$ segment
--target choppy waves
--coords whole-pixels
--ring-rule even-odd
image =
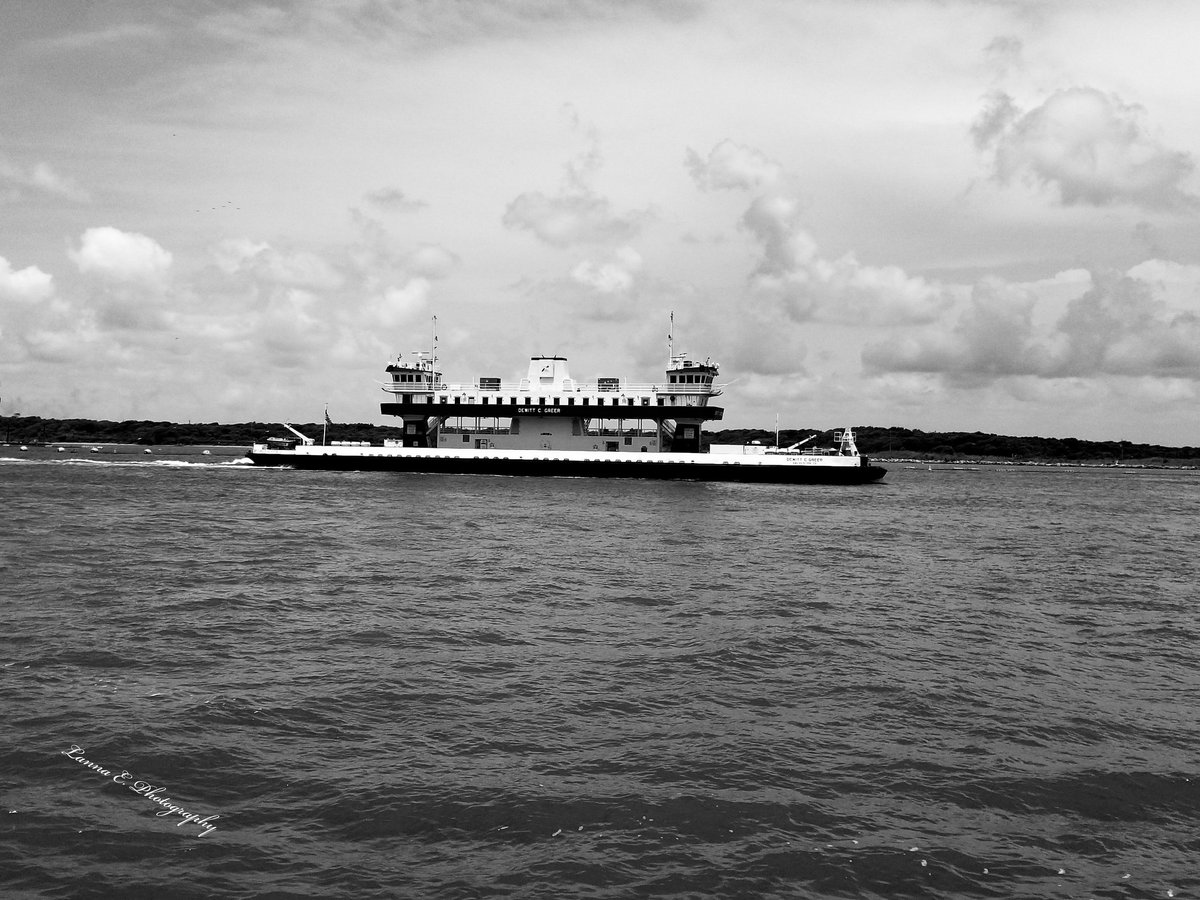
[[[15,774],[5,799],[1,886],[14,897],[278,897],[1186,897],[1200,892],[1200,790],[1196,770],[1194,565],[1189,549],[1200,480],[1186,475],[999,471],[893,473],[883,485],[846,489],[263,472],[234,474],[229,466],[103,468],[54,465],[3,470],[13,530],[0,543],[12,586],[2,672],[12,727],[0,748],[0,770]],[[190,812],[215,816],[210,834],[68,756],[70,746],[110,773],[127,772]]]

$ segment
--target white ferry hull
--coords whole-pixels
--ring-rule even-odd
[[[256,465],[306,469],[521,476],[631,478],[735,482],[811,484],[864,484],[880,480],[887,473],[884,468],[870,464],[866,457],[855,456],[784,454],[745,456],[703,453],[652,453],[639,454],[571,451],[491,450],[450,450],[426,448],[300,445],[288,450],[256,443],[246,455]]]

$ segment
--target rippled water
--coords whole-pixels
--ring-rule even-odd
[[[1195,527],[1200,506],[1200,474],[1149,470],[892,466],[885,483],[860,487],[771,486],[299,472],[243,467],[228,453],[19,454],[0,448],[3,733],[0,737],[0,892],[7,897],[790,897],[1194,897],[1200,894],[1200,799]]]

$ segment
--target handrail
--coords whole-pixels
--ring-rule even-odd
[[[381,384],[383,390],[392,393],[433,394],[431,393],[474,394],[485,396],[505,394],[527,396],[569,396],[578,394],[615,395],[652,395],[657,394],[680,395],[718,396],[723,393],[722,389],[709,385],[697,384],[622,383],[616,387],[594,383],[573,382],[570,386],[531,385],[521,382],[502,382],[498,385],[492,384],[485,388],[476,383],[442,383],[435,386],[390,382]]]

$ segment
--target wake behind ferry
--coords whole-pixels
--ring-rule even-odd
[[[285,424],[291,435],[253,444],[247,455],[256,465],[298,468],[468,474],[608,477],[783,483],[861,484],[880,480],[887,472],[859,453],[850,427],[834,433],[835,448],[773,447],[717,444],[702,452],[702,424],[722,418],[724,409],[709,402],[722,393],[715,381],[720,367],[711,361],[671,354],[663,383],[635,383],[619,377],[601,377],[589,382],[572,379],[566,357],[531,356],[526,377],[516,382],[485,376],[466,383],[444,383],[435,354],[417,351],[388,365],[381,413],[401,419],[403,437],[372,444],[365,442],[319,443]]]

